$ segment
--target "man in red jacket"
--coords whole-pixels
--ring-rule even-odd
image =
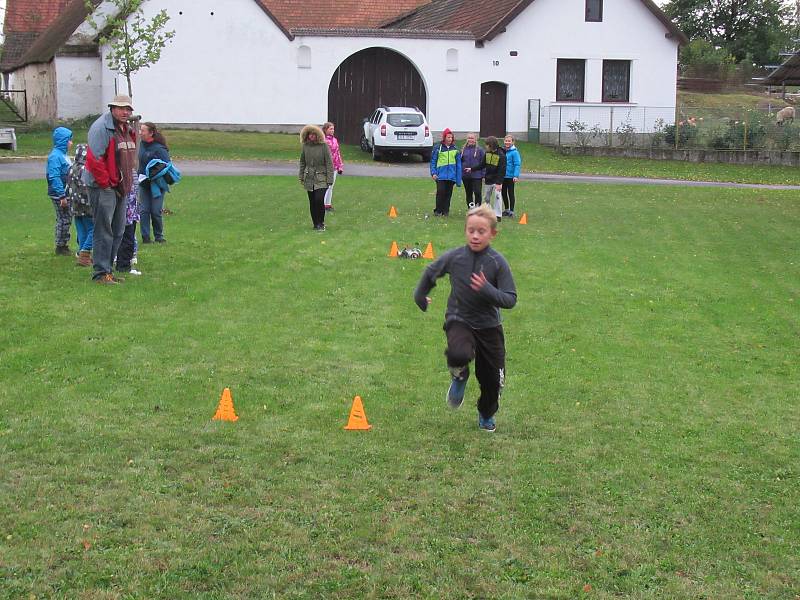
[[[93,280],[102,284],[116,284],[123,280],[112,275],[112,264],[120,244],[126,224],[126,199],[134,183],[134,173],[136,169],[136,132],[128,123],[133,110],[131,97],[118,94],[109,104],[110,111],[99,117],[91,126],[88,133],[88,148],[83,180],[87,184],[89,197],[93,209],[95,222],[93,248]]]

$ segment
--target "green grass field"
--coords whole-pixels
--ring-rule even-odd
[[[800,592],[800,437],[798,339],[800,332],[800,205],[794,192],[522,183],[518,201],[530,224],[503,221],[495,246],[509,259],[518,285],[519,305],[505,314],[509,375],[495,435],[477,431],[473,380],[461,411],[447,410],[442,320],[449,284],[442,279],[428,313],[419,312],[410,295],[426,262],[386,258],[390,243],[432,245],[437,253],[463,242],[463,200],[457,189],[450,219],[424,218],[433,206],[433,187],[424,180],[339,179],[327,233],[312,233],[305,194],[294,178],[185,178],[168,198],[167,245],[141,247],[139,265],[144,275],[113,287],[94,285],[72,259],[52,255],[52,209],[40,182],[0,183],[4,217],[0,222],[0,383],[0,598],[551,598],[731,598],[795,600]],[[354,395],[362,396],[371,432],[343,431]],[[239,420],[235,424],[210,420],[225,386],[231,388]],[[395,221],[386,216],[391,204],[400,212]]]

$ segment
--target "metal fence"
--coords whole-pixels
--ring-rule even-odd
[[[11,123],[27,122],[28,118],[27,93],[26,90],[12,90],[0,89],[0,122]]]
[[[539,135],[541,143],[558,146],[634,148],[800,151],[800,122],[788,117],[782,119],[777,115],[784,104],[765,98],[757,107],[736,109],[695,106],[662,107],[589,105],[585,106],[567,105],[542,106],[540,110]]]

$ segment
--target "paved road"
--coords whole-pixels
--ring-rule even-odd
[[[800,185],[751,184],[626,177],[529,173],[523,173],[521,179],[531,181],[607,184],[652,185],[766,189],[773,190],[800,190]],[[176,162],[185,176],[209,176],[280,175],[297,176],[296,163],[284,162],[242,161],[209,161],[181,160]],[[345,176],[368,177],[429,178],[429,172],[426,164],[418,163],[351,163],[346,166]],[[44,177],[44,159],[24,160],[7,160],[0,160],[0,181],[40,179]]]

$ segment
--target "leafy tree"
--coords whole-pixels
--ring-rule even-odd
[[[679,60],[682,71],[693,76],[709,76],[724,77],[735,64],[735,60],[726,49],[715,47],[709,42],[701,38],[697,38],[681,48]]]
[[[142,7],[145,0],[106,0],[102,4],[96,0],[83,0],[89,13],[87,21],[99,34],[100,45],[108,45],[107,63],[109,68],[125,76],[129,95],[133,96],[131,80],[131,75],[144,68],[149,68],[160,59],[162,49],[175,36],[175,31],[165,31],[165,27],[170,18],[164,8],[149,20],[145,18]]]
[[[779,58],[779,52],[790,44],[793,27],[794,2],[783,0],[670,0],[664,4],[663,9],[690,39],[705,39],[715,47],[724,48],[738,62],[748,59],[760,65],[776,64]]]

